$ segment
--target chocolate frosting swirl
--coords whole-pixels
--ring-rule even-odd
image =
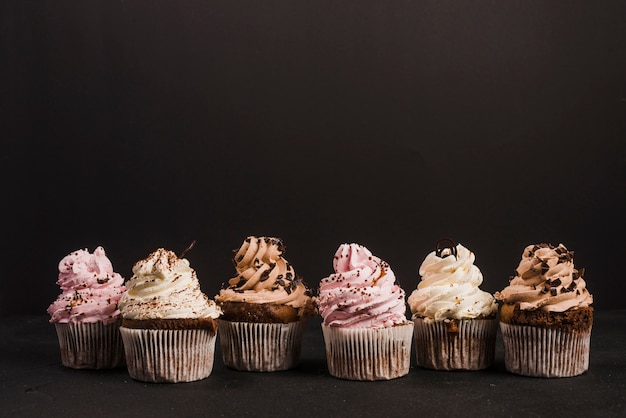
[[[583,277],[584,269],[580,271],[574,268],[573,252],[568,250],[562,243],[555,247],[550,244],[543,243],[535,245],[529,245],[525,249],[515,275],[511,278],[509,286],[495,294],[496,299],[510,304],[519,303],[520,309],[527,310],[537,309],[554,312],[563,312],[571,308],[590,306],[593,302],[593,298],[586,288],[586,283]]]
[[[286,248],[279,238],[249,236],[244,241],[241,247],[235,253],[233,260],[237,275],[229,280],[223,287],[215,298],[217,302],[231,302],[264,303],[287,305],[297,308],[305,307],[311,304],[312,298],[309,290],[300,278],[296,276],[293,267],[282,255]]]

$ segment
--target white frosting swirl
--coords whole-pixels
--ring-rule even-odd
[[[457,253],[448,248],[443,250],[439,256],[435,250],[426,257],[419,269],[419,273],[422,277],[421,281],[407,300],[414,317],[428,318],[440,321],[447,319],[472,319],[480,316],[487,317],[494,315],[497,310],[497,303],[492,295],[479,289],[479,285],[483,283],[483,277],[478,267],[474,265],[475,255],[459,243],[455,248]]]
[[[124,318],[137,320],[148,319],[176,319],[217,318],[221,313],[220,308],[201,291],[195,270],[190,267],[188,260],[179,258],[172,252],[161,248],[151,253],[147,258],[136,263],[133,267],[133,275],[126,285],[127,291],[123,294],[119,304],[119,308]]]

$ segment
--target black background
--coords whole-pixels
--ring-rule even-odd
[[[234,273],[230,257],[247,235],[281,236],[288,249],[285,256],[312,287],[332,271],[332,256],[341,242],[359,242],[390,263],[407,294],[418,284],[417,268],[438,238],[449,235],[473,251],[485,278],[483,288],[492,292],[505,287],[526,245],[541,242],[563,243],[574,252],[599,309],[623,308],[626,152],[626,3],[622,1],[375,1],[371,0],[109,1],[96,2],[3,2],[0,8],[2,150],[0,168],[3,181],[2,249],[3,285],[0,294],[0,314],[43,313],[59,292],[56,282],[58,260],[73,250],[103,245],[117,272],[130,279],[132,264],[160,246],[180,252],[196,239],[196,247],[187,255],[209,297]]]

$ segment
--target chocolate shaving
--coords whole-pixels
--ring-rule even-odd
[[[577,274],[576,278],[578,278],[583,277],[585,272],[585,268],[581,268],[578,272],[577,270]]]
[[[435,252],[436,256],[441,257],[443,252],[446,248],[450,250],[450,253],[443,256],[443,258],[448,257],[446,256],[452,255],[457,256],[456,242],[450,238],[445,237],[440,239],[435,243]],[[447,242],[451,244],[450,246],[442,246],[440,249],[440,244],[446,242]]]
[[[179,258],[184,258],[187,253],[194,247],[197,241],[195,240],[193,240],[190,244],[181,254]]]
[[[260,278],[258,279],[262,282],[268,279],[270,272],[267,270],[266,270],[262,272]]]

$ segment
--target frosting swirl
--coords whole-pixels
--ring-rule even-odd
[[[533,310],[537,309],[552,312],[564,312],[570,308],[587,307],[593,303],[593,298],[586,288],[586,283],[583,278],[584,268],[580,271],[574,268],[573,255],[562,243],[555,247],[550,244],[543,243],[535,245],[530,245],[525,248],[515,276],[511,277],[509,285],[500,292],[496,292],[495,297],[503,302],[512,304],[519,303],[520,309],[525,310]]]
[[[279,238],[248,236],[235,254],[233,260],[237,275],[229,280],[228,285],[223,287],[215,298],[219,302],[240,302],[266,304],[288,305],[294,308],[301,308],[311,304],[312,298],[309,290],[299,277],[297,277],[291,264],[281,256],[286,249]]]
[[[498,309],[494,296],[478,288],[483,281],[482,273],[474,263],[475,259],[475,254],[460,244],[455,246],[428,254],[419,269],[421,280],[417,287],[408,298],[408,303],[414,317],[423,317],[439,321],[450,319],[472,319],[480,316],[487,317],[494,315]]]
[[[69,323],[92,323],[101,321],[106,325],[116,322],[120,316],[118,301],[125,290],[123,277],[113,271],[112,265],[103,248],[99,245],[92,255],[87,249],[74,251],[60,261],[58,267],[59,273],[57,283],[63,291],[47,310],[51,317],[50,322]]]
[[[406,316],[405,293],[400,286],[396,284],[395,275],[388,264],[372,254],[365,246],[354,244],[341,244],[334,256],[333,264],[335,273],[321,280],[320,284],[319,305],[319,311],[325,324],[339,327],[354,328],[379,328],[392,326],[406,322]]]
[[[187,259],[177,257],[174,252],[159,248],[143,260],[137,262],[133,267],[133,275],[127,284],[127,290],[123,295],[118,305],[124,318],[137,320],[150,319],[176,319],[217,318],[221,313],[220,308],[201,291],[196,272],[191,268]]]

